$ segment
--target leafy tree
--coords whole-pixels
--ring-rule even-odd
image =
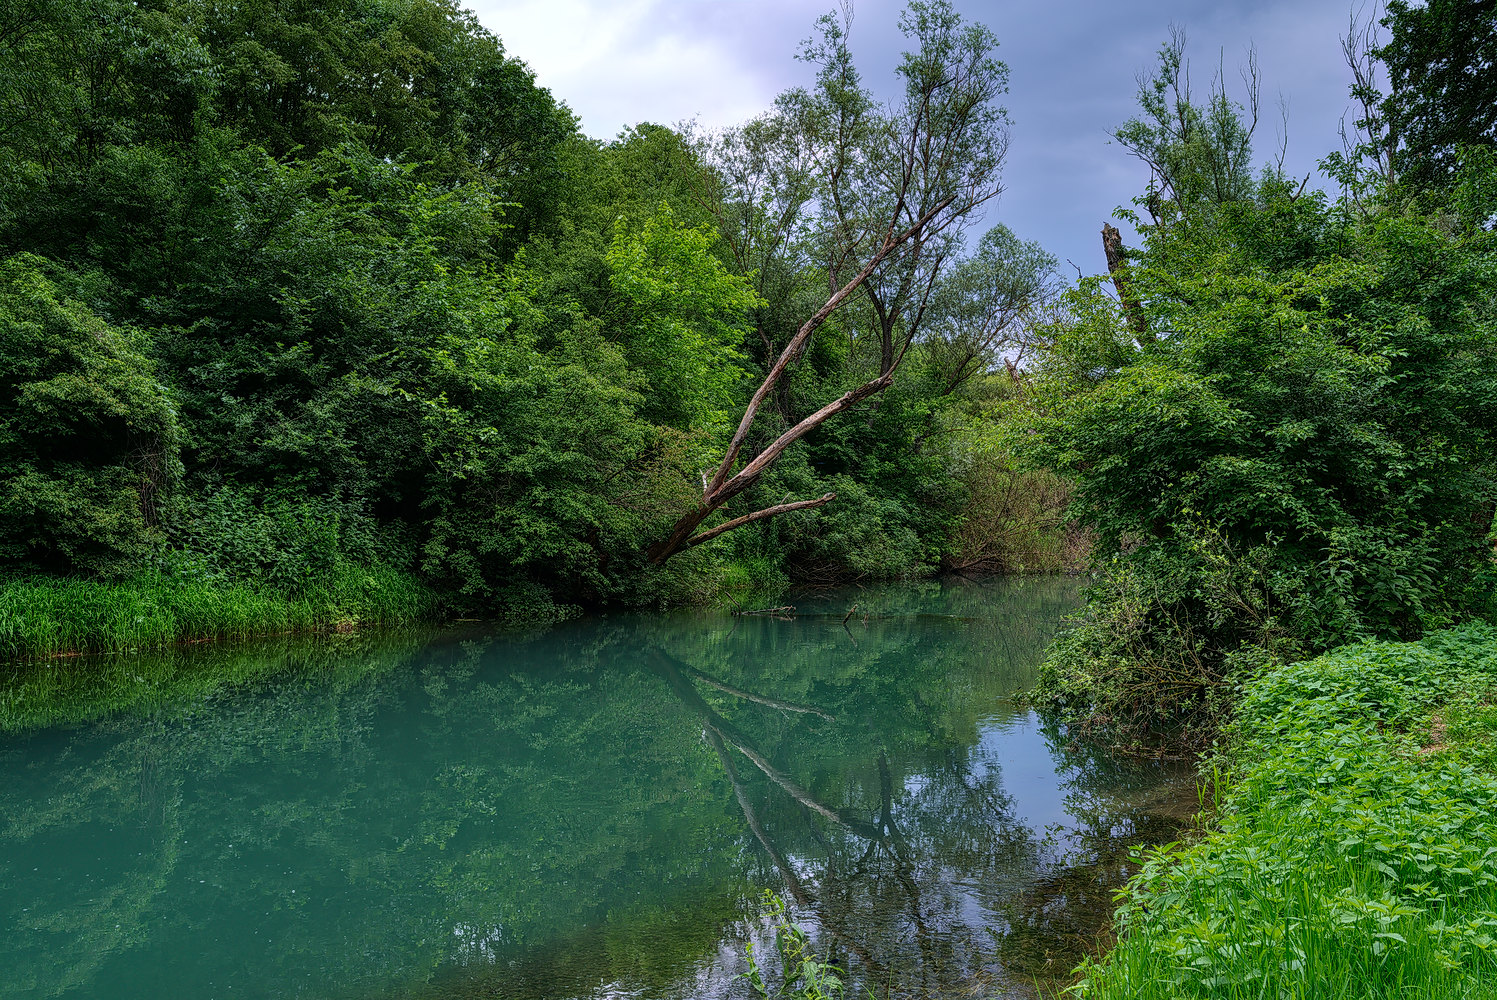
[[[1487,609],[1494,581],[1490,547],[1496,486],[1497,372],[1491,233],[1455,237],[1420,219],[1392,218],[1354,224],[1340,207],[1269,185],[1251,202],[1225,206],[1215,227],[1151,227],[1134,278],[1158,339],[1135,347],[1117,331],[1115,311],[1091,302],[1096,285],[1074,292],[1081,315],[1094,317],[1107,352],[1099,355],[1076,333],[1059,336],[1045,369],[1055,392],[1040,428],[1047,459],[1075,477],[1077,513],[1098,533],[1101,553],[1121,553],[1084,626],[1064,645],[1057,661],[1077,687],[1055,689],[1081,709],[1169,718],[1195,707],[1225,673],[1268,656],[1318,651],[1357,637],[1410,637]]]
[[[710,252],[717,239],[710,227],[681,228],[665,202],[635,235],[620,223],[605,259],[610,269],[610,283],[622,302],[615,320],[629,361],[647,380],[648,408],[644,414],[656,422],[688,429],[724,422],[735,401],[735,392],[741,373],[736,347],[743,341],[742,316],[759,303],[744,280],[732,274]]]
[[[1250,199],[1256,193],[1252,171],[1252,137],[1258,124],[1260,87],[1255,55],[1251,53],[1243,74],[1246,87],[1245,104],[1231,99],[1220,74],[1213,77],[1205,104],[1198,103],[1191,90],[1184,29],[1172,27],[1170,39],[1160,50],[1158,70],[1139,79],[1138,101],[1144,116],[1129,120],[1112,135],[1116,141],[1150,168],[1150,180],[1145,202],[1153,215],[1187,211],[1203,206]]]
[[[144,354],[139,332],[109,325],[65,290],[70,279],[40,258],[21,253],[0,263],[0,496],[0,558],[11,564],[56,571],[116,572],[130,567],[160,541],[159,513],[180,479],[179,436],[175,403]]]
[[[719,509],[757,484],[786,449],[836,415],[887,389],[913,338],[919,314],[940,271],[942,238],[997,193],[1007,137],[1005,114],[992,103],[1005,87],[1006,68],[990,56],[997,40],[983,25],[965,25],[949,3],[913,1],[900,19],[901,29],[918,44],[897,69],[905,85],[902,101],[886,115],[876,113],[852,63],[845,27],[830,15],[818,22],[822,38],[807,45],[805,57],[819,67],[816,91],[791,91],[780,102],[792,113],[812,150],[817,193],[828,214],[822,227],[832,260],[829,296],[785,344],[751,398],[717,468],[694,509],[680,517],[668,535],[649,549],[654,564],[732,529],[790,511],[817,507],[834,499],[834,494],[761,508],[699,532],[700,526]],[[782,431],[739,469],[738,462],[764,401],[806,349],[809,339],[850,297],[862,290],[882,313],[878,330],[880,361],[877,373]]]
[[[1005,360],[1012,370],[1027,351],[1026,332],[1058,292],[1057,260],[1036,242],[1021,241],[1008,227],[1000,224],[984,234],[973,253],[956,264],[937,289],[921,339],[925,363],[937,397],[949,395],[978,375]]]
[[[508,600],[652,600],[721,563],[705,551],[665,573],[647,567],[727,529],[702,526],[731,502],[729,523],[818,506],[840,491],[843,509],[749,537],[730,552],[828,573],[900,574],[938,561],[965,501],[942,412],[978,373],[999,363],[1001,344],[1038,285],[1023,285],[1036,248],[992,237],[945,294],[940,283],[963,254],[962,230],[996,189],[1008,132],[996,100],[1007,80],[987,29],[962,22],[946,2],[912,3],[901,23],[914,44],[897,70],[904,92],[889,109],[877,106],[852,67],[844,23],[828,18],[804,53],[820,71],[816,87],[784,95],[768,115],[715,138],[642,123],[603,143],[578,135],[574,118],[468,13],[449,0],[211,3],[206,0],[23,0],[0,11],[0,252],[36,254],[88,279],[86,296],[58,277],[58,302],[80,298],[170,400],[171,503],[90,556],[47,556],[53,569],[126,569],[164,542],[158,568],[260,581],[284,591],[342,564],[395,563],[477,604]],[[827,423],[830,416],[877,396],[862,421]],[[991,294],[994,314],[966,298]]]
[[[1375,53],[1387,71],[1390,90],[1382,102],[1382,123],[1394,152],[1393,164],[1405,184],[1416,190],[1431,188],[1448,191],[1456,182],[1462,151],[1471,147],[1497,149],[1497,6],[1487,0],[1433,0],[1415,7],[1405,0],[1390,0],[1382,23],[1390,35]]]
[[[0,22],[0,57],[7,71],[0,87],[0,145],[12,159],[0,182],[0,243],[71,259],[88,252],[107,266],[137,258],[140,247],[164,246],[180,257],[200,233],[171,226],[214,197],[223,157],[238,147],[263,152],[280,161],[307,159],[352,144],[376,157],[413,165],[430,184],[482,183],[500,200],[511,202],[509,243],[550,226],[563,175],[561,150],[576,130],[575,121],[471,15],[447,0],[214,4],[196,0],[141,4],[111,0],[27,0]],[[127,238],[99,241],[92,232],[101,222]]]

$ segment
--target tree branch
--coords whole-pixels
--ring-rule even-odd
[[[848,296],[858,289],[890,254],[914,236],[955,200],[955,194],[943,199],[898,236],[891,233],[885,237],[884,243],[857,275],[837,290],[815,314],[806,321],[786,346],[751,399],[727,449],[724,458],[706,491],[708,501],[727,480],[763,402],[788,367],[799,355],[807,339],[841,306]]]
[[[835,499],[836,494],[828,493],[818,498],[793,502],[774,506],[732,519],[688,539],[680,547],[684,549],[700,544],[738,527],[784,513],[821,506]]]

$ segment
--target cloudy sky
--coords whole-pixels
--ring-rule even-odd
[[[1264,113],[1255,144],[1261,158],[1276,154],[1283,132],[1276,101],[1288,105],[1287,167],[1301,177],[1327,152],[1339,147],[1338,124],[1347,109],[1349,76],[1338,50],[1351,10],[1348,0],[1049,0],[955,0],[963,16],[989,24],[1001,41],[997,55],[1011,67],[1010,90],[1004,101],[1015,124],[1002,197],[989,215],[1090,274],[1105,269],[1098,232],[1116,206],[1126,204],[1147,184],[1147,171],[1108,139],[1108,133],[1134,113],[1137,74],[1151,66],[1172,22],[1187,29],[1193,80],[1203,91],[1220,64],[1233,92],[1241,93],[1238,72],[1250,44],[1257,50],[1263,81]],[[778,91],[810,81],[811,71],[793,56],[830,0],[468,0],[484,24],[536,72],[538,82],[576,111],[587,134],[604,139],[641,120],[668,125],[691,119],[709,127],[737,123],[767,108]],[[867,84],[892,94],[894,66],[905,43],[896,26],[902,0],[856,0],[851,44]]]

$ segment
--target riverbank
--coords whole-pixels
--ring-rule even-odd
[[[415,574],[384,565],[367,566],[341,559],[334,568],[294,588],[228,578],[146,571],[115,579],[29,575],[0,581],[0,664],[89,655],[151,651],[191,643],[319,632],[346,632],[364,628],[398,628],[462,618],[528,625],[553,623],[581,614],[583,607],[560,602],[541,587],[520,581],[500,595],[477,603],[432,585]],[[803,581],[793,580],[769,559],[751,558],[716,562],[691,580],[673,579],[629,602],[603,607],[700,607],[732,609],[770,605]]]
[[[1364,643],[1268,671],[1246,686],[1218,757],[1208,765],[1219,795],[1212,831],[1190,848],[1147,852],[1118,913],[1121,940],[1103,961],[1085,968],[1077,992],[1088,998],[1221,997],[1334,997],[1465,998],[1497,995],[1497,629],[1470,627],[1436,634],[1418,643]]]
[[[356,628],[362,626],[404,626],[432,619],[442,606],[437,592],[412,575],[387,567],[341,566],[291,591],[248,583],[185,578],[164,574],[143,573],[116,581],[77,578],[25,577],[0,582],[0,660],[33,660],[61,656],[160,649],[186,642]]]

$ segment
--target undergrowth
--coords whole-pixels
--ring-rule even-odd
[[[230,638],[375,625],[407,625],[430,618],[437,610],[437,597],[431,589],[407,573],[381,566],[361,567],[343,564],[292,589],[254,582],[186,577],[163,573],[146,573],[116,581],[83,578],[23,577],[0,583],[0,660],[26,660],[53,656],[162,648],[185,641]]]
[[[1189,849],[1163,848],[1139,854],[1140,870],[1121,895],[1119,944],[1103,962],[1084,965],[1074,993],[1091,998],[1466,998],[1497,997],[1497,712],[1497,630],[1482,625],[1438,633],[1419,643],[1362,643],[1307,661],[1270,669],[1247,684],[1214,767],[1222,778],[1215,830]]]

